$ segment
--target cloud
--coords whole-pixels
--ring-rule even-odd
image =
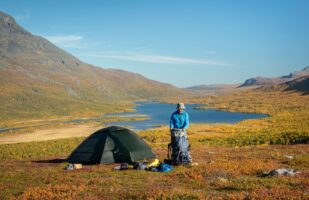
[[[62,35],[58,36],[60,35],[56,36],[45,36],[45,38],[46,38],[52,42],[54,43],[61,44],[61,43],[74,42],[79,41],[83,39],[83,37],[78,35],[65,35],[67,36]]]
[[[87,54],[86,56],[92,57],[105,58],[134,61],[143,62],[156,63],[163,64],[167,64],[188,65],[208,65],[225,66],[229,66],[229,64],[219,61],[218,61],[203,59],[186,58],[182,57],[166,56],[158,55],[147,55],[143,54],[127,53],[97,53],[95,54]]]
[[[31,18],[31,14],[30,10],[25,10],[24,13],[15,15],[13,16],[15,20],[20,21],[27,20]]]
[[[82,42],[83,38],[83,36],[77,35],[58,35],[54,36],[42,36],[54,44],[60,46],[60,47],[69,48],[82,48],[84,47],[84,43]]]
[[[209,51],[206,53],[211,54],[217,54],[217,52],[215,51]]]

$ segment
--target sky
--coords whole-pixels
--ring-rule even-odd
[[[309,0],[173,0],[91,0],[87,1],[79,0],[0,0],[0,10],[14,17],[18,23],[33,34],[43,36],[51,42],[87,63],[105,68],[112,68],[125,70],[141,74],[148,78],[182,87],[205,84],[242,83],[247,79],[258,76],[272,77],[286,75],[291,72],[298,71],[309,65]]]

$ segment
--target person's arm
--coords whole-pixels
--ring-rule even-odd
[[[174,129],[173,115],[173,113],[170,120],[170,129]]]
[[[189,126],[189,115],[186,113],[184,125],[183,129],[187,129]]]

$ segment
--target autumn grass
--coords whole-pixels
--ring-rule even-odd
[[[126,171],[117,171],[113,170],[114,165],[92,165],[76,171],[68,171],[62,170],[66,164],[65,159],[70,153],[84,138],[76,138],[18,144],[0,145],[0,199],[27,199],[309,199],[309,147],[308,143],[309,121],[309,96],[302,96],[296,93],[283,93],[275,91],[262,92],[255,90],[239,94],[230,94],[223,96],[211,96],[192,99],[192,102],[205,103],[211,108],[233,111],[264,113],[270,114],[269,118],[242,121],[236,124],[192,124],[188,132],[194,161],[200,164],[196,166],[179,166],[169,173],[160,173],[130,170]],[[167,127],[163,127],[138,133],[153,149],[161,161],[166,157],[169,139],[169,131]],[[273,169],[292,168],[301,172],[295,176],[285,176],[265,177],[261,176]]]
[[[107,124],[112,122],[135,121],[145,120],[150,119],[145,115],[132,115],[131,117],[121,116],[96,116],[92,117],[74,118],[68,118],[49,120],[35,120],[28,122],[24,122],[17,124],[11,124],[12,128],[18,128],[15,130],[9,130],[1,133],[0,138],[1,136],[19,134],[30,133],[38,130],[52,128],[62,128],[64,127],[69,128],[75,125],[81,125],[81,124],[94,126],[98,126]]]
[[[31,126],[49,124],[68,121],[78,119],[97,118],[101,119],[103,114],[114,113],[131,112],[135,111],[134,106],[135,104],[130,101],[125,101],[114,103],[103,102],[97,103],[89,102],[85,105],[80,103],[85,103],[81,101],[76,104],[76,102],[65,106],[60,106],[63,104],[58,104],[58,107],[61,107],[61,109],[66,109],[66,111],[60,111],[54,110],[50,108],[48,112],[33,112],[30,107],[27,108],[28,112],[22,111],[18,112],[19,114],[14,113],[17,111],[11,112],[7,109],[3,109],[3,112],[0,113],[0,128]],[[16,110],[20,109],[19,107],[15,107],[12,105],[9,106]],[[25,107],[29,104],[25,104],[22,110],[25,110]],[[11,102],[7,100],[6,104],[9,104]],[[45,101],[50,101],[49,99]],[[43,104],[45,102],[40,102]],[[41,105],[37,106],[40,107]]]
[[[200,133],[217,133],[215,137],[207,136],[208,138],[198,140],[207,144],[241,146],[267,144],[289,144],[304,143],[308,144],[309,140],[309,95],[303,95],[293,92],[269,91],[264,91],[260,89],[254,89],[256,90],[246,91],[235,94],[230,94],[223,96],[211,96],[194,99],[193,102],[207,104],[207,108],[214,108],[223,110],[243,112],[262,113],[269,114],[271,117],[255,120],[246,120],[234,125],[210,126],[205,126],[205,128],[198,128]]]
[[[199,162],[199,166],[180,166],[170,173],[160,173],[130,170],[126,171],[113,171],[114,165],[92,165],[76,171],[64,171],[65,161],[58,163],[58,158],[65,158],[80,140],[67,144],[67,140],[57,140],[52,143],[50,149],[41,154],[33,154],[27,158],[3,160],[0,165],[0,178],[1,198],[32,199],[106,199],[187,199],[196,199],[207,198],[211,199],[242,198],[254,198],[259,193],[265,193],[265,198],[282,197],[299,199],[308,198],[309,181],[308,161],[309,145],[283,145],[233,148],[229,147],[210,147],[204,146],[192,148],[192,154],[195,162]],[[291,177],[260,177],[261,173],[282,167],[301,169],[301,174]],[[28,152],[34,146],[38,149],[44,149],[45,142],[38,143],[13,145]],[[160,160],[166,157],[166,149],[162,147],[153,147]],[[295,162],[288,160],[285,155],[295,156]],[[58,147],[62,150],[55,151]]]
[[[1,152],[0,156],[0,160],[9,160],[14,159],[18,160],[23,159],[27,159],[44,157],[53,156],[65,156],[69,154],[84,138],[71,138],[69,139],[65,139],[55,140],[40,142],[34,142],[14,144],[4,144],[0,145]]]

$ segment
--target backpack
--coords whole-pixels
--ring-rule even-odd
[[[171,132],[171,142],[168,146],[168,162],[174,165],[184,164],[188,164],[192,162],[192,160],[189,151],[190,146],[188,142],[187,135],[186,131],[181,129],[173,129]]]

